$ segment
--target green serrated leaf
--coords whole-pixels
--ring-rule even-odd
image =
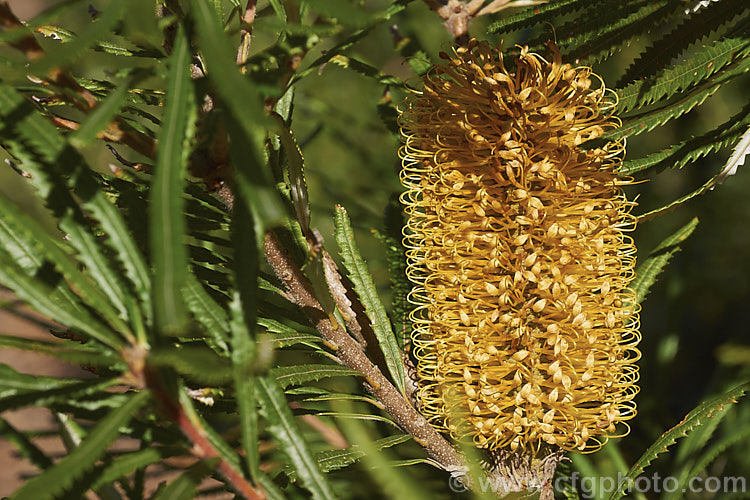
[[[2,398],[0,402],[0,411],[31,406],[52,406],[60,404],[66,405],[73,401],[75,402],[97,396],[118,382],[114,379],[90,379],[86,380],[68,379],[60,379],[49,377],[42,377],[20,373],[5,365],[0,365],[0,394]]]
[[[307,364],[303,365],[298,365],[282,367],[278,367],[270,370],[270,376],[275,379],[282,388],[286,388],[293,385],[297,385],[320,380],[325,378],[343,376],[361,376],[360,372],[340,365],[324,364]]]
[[[203,479],[212,472],[216,461],[215,459],[208,462],[202,461],[200,462],[183,473],[176,479],[171,482],[156,495],[152,497],[152,500],[191,500],[195,498],[198,486]]]
[[[96,489],[101,486],[115,481],[129,475],[138,469],[157,463],[167,458],[181,454],[182,450],[172,448],[157,446],[153,446],[119,456],[106,466],[102,470],[95,481],[92,485],[92,489]]]
[[[73,308],[66,300],[58,300],[59,295],[53,289],[23,272],[13,261],[12,257],[0,248],[0,261],[5,263],[0,267],[0,282],[14,291],[16,295],[42,314],[68,327],[82,332],[88,336],[116,350],[123,348],[123,341],[118,335],[86,311],[82,309]]]
[[[739,60],[736,64],[729,66],[707,82],[679,95],[679,98],[663,106],[625,119],[622,126],[604,134],[599,139],[603,141],[610,141],[625,137],[633,136],[650,131],[670,120],[689,112],[697,106],[701,105],[710,97],[718,91],[721,86],[750,70],[750,57]]]
[[[333,393],[317,387],[298,387],[300,388],[289,389],[285,391],[286,394],[291,395],[301,395],[306,396],[301,399],[308,402],[334,401],[339,400],[358,401],[367,403],[378,407],[382,406],[379,402],[371,397],[354,394],[344,393]],[[393,424],[393,420],[388,420],[388,423]]]
[[[505,33],[521,29],[527,29],[544,22],[557,16],[569,14],[592,6],[592,2],[585,0],[557,0],[527,8],[519,13],[496,22],[489,26],[488,33]]]
[[[712,4],[710,8],[702,9],[682,22],[675,28],[655,42],[636,59],[626,71],[615,86],[622,87],[631,82],[651,77],[666,67],[671,61],[703,38],[723,25],[729,23],[747,7],[745,0],[726,0]]]
[[[50,342],[0,334],[0,348],[16,349],[34,352],[59,359],[66,362],[90,366],[107,367],[114,369],[125,369],[126,367],[121,357],[115,355],[109,351],[99,351],[83,347],[70,347],[63,343]]]
[[[190,149],[188,145],[192,134],[194,115],[193,93],[190,76],[191,51],[184,30],[179,30],[174,44],[168,80],[167,103],[159,136],[155,173],[151,190],[151,229],[150,240],[155,272],[153,288],[154,304],[154,314],[161,333],[169,335],[178,334],[187,325],[188,317],[181,291],[187,280],[188,258],[183,241],[186,225],[183,214],[183,204],[182,195]]]
[[[727,121],[705,134],[671,146],[663,150],[641,158],[625,161],[619,171],[620,175],[631,175],[652,168],[660,169],[669,167],[674,168],[679,168],[698,159],[722,148],[736,144],[750,125],[750,105],[746,105],[742,110]]]
[[[355,445],[342,450],[326,450],[315,454],[315,458],[319,466],[323,472],[329,472],[343,468],[353,464],[360,460],[367,453],[359,446]],[[387,448],[409,441],[413,437],[403,434],[378,439],[371,444],[377,451]],[[288,468],[289,475],[294,478],[295,472]]]
[[[726,405],[733,404],[750,389],[750,384],[743,384],[721,395],[713,397],[702,403],[688,414],[681,422],[661,435],[635,463],[623,479],[621,485],[627,485],[642,473],[651,462],[679,439],[685,436],[694,429],[702,425]],[[618,500],[625,496],[626,492],[621,486],[609,496],[609,500]]]
[[[120,20],[127,4],[123,2],[115,2],[103,11],[102,15],[86,29],[74,38],[54,49],[49,51],[45,57],[30,65],[29,74],[42,75],[47,73],[50,69],[63,66],[71,63],[73,59],[99,40],[110,34],[115,23]]]
[[[53,464],[52,460],[48,457],[23,433],[19,431],[7,422],[4,418],[0,417],[0,435],[15,446],[21,456],[27,459],[34,465],[41,470],[49,469]]]
[[[68,454],[80,446],[81,442],[85,439],[87,433],[70,415],[54,412],[54,417],[58,424],[60,435]],[[78,497],[83,496],[84,492],[91,488],[92,480],[98,473],[100,466],[92,469],[80,479],[76,481],[75,485],[64,493],[65,496],[74,497]],[[112,484],[103,484],[94,491],[101,500],[122,500],[122,498]]]
[[[130,334],[130,329],[119,317],[119,313],[113,308],[106,295],[99,290],[91,279],[81,271],[79,265],[67,251],[62,248],[61,242],[57,241],[28,214],[9,200],[5,195],[0,194],[0,212],[4,214],[0,222],[0,233],[16,241],[22,239],[24,248],[33,248],[40,258],[52,263],[60,272],[83,300],[85,304],[93,308],[114,328],[126,335]]]
[[[220,354],[228,354],[229,328],[229,319],[227,313],[208,293],[192,273],[190,273],[182,290],[185,303],[190,311],[198,322],[202,324],[209,336],[220,350]]]
[[[314,413],[319,416],[333,417],[339,419],[350,419],[386,423],[396,428],[400,427],[392,419],[378,415],[346,412],[339,412],[317,411]],[[330,400],[338,402],[346,401],[350,402],[354,400],[354,398],[345,398],[331,398]]]
[[[661,215],[669,211],[691,199],[713,189],[724,181],[729,175],[734,175],[739,165],[743,163],[746,156],[747,156],[750,143],[750,127],[744,134],[740,142],[735,148],[735,150],[721,170],[699,188],[688,194],[662,207],[650,211],[637,217],[639,221],[647,220]]]
[[[687,490],[687,486],[690,479],[695,476],[692,472],[694,466],[698,455],[700,451],[707,443],[726,414],[733,407],[727,406],[722,409],[717,411],[709,421],[705,424],[689,433],[681,443],[676,453],[674,453],[674,463],[673,474],[677,480],[677,486],[674,490],[667,492],[663,495],[663,500],[677,500],[682,498],[682,492]],[[712,447],[708,456],[704,455],[703,459],[712,460],[710,455],[723,448],[731,444],[734,440],[730,439],[728,440],[721,440],[716,443],[719,447]]]
[[[211,385],[225,383],[232,379],[232,369],[225,358],[221,358],[212,350],[206,347],[187,345],[177,348],[158,348],[151,351],[148,357],[148,362],[156,366],[168,366],[174,369],[179,373],[191,379]]]
[[[693,466],[687,473],[687,477],[697,477],[715,460],[724,453],[726,449],[750,438],[750,426],[746,425],[733,430],[731,434],[718,440],[707,449],[695,462]]]
[[[119,280],[119,273],[113,268],[103,253],[95,236],[89,231],[87,219],[80,209],[85,209],[100,225],[106,237],[101,239],[111,248],[125,269],[145,310],[148,320],[150,299],[149,290],[149,275],[142,253],[135,243],[121,216],[100,188],[100,183],[88,168],[85,161],[76,150],[72,148],[51,123],[37,113],[35,107],[9,86],[0,85],[0,114],[5,120],[2,132],[5,142],[11,146],[11,152],[22,161],[23,169],[32,174],[28,181],[37,189],[39,195],[58,218],[59,227],[67,235],[68,243],[78,251],[78,257],[102,290],[123,315],[128,309],[130,290]],[[137,324],[137,317],[131,317],[137,335],[142,328]],[[10,113],[17,113],[23,118],[11,118]],[[67,190],[73,191],[77,196],[77,202]]]
[[[99,40],[94,46],[94,50],[117,56],[136,57],[140,57],[153,59],[157,59],[163,57],[163,54],[157,50],[145,48],[132,49],[120,44],[107,41],[103,41]]]
[[[255,328],[246,324],[239,292],[235,292],[230,308],[231,319],[230,324],[232,335],[231,343],[232,347],[232,360],[235,395],[239,417],[242,442],[248,469],[254,477],[257,473],[260,461],[258,451],[258,431],[257,412],[255,366],[257,349],[254,337],[249,328]]]
[[[339,249],[350,278],[369,318],[383,354],[389,371],[397,388],[403,393],[405,389],[405,379],[403,363],[400,349],[391,325],[390,320],[379,297],[373,280],[364,261],[361,257],[355,241],[352,227],[344,207],[337,206],[335,216],[335,234]]]
[[[128,422],[139,408],[145,404],[149,397],[148,391],[143,391],[130,397],[127,402],[117,409],[111,412],[91,431],[86,439],[74,450],[51,468],[46,470],[28,481],[9,498],[13,500],[21,500],[30,499],[41,500],[52,499],[71,485],[98,461],[106,451],[107,447],[118,437],[120,428]]]
[[[283,446],[284,451],[293,465],[302,483],[311,493],[314,499],[331,499],[335,498],[331,487],[314,458],[295,420],[284,394],[276,380],[268,377],[262,377],[258,379],[259,397],[263,413],[268,423],[270,431]]]
[[[636,271],[636,277],[632,282],[631,287],[635,292],[638,302],[642,304],[651,287],[655,282],[658,275],[667,264],[672,257],[679,249],[679,245],[692,234],[698,224],[698,218],[693,218],[690,222],[671,235],[663,241],[652,251],[644,262],[640,264]]]
[[[634,38],[666,22],[668,18],[677,15],[680,11],[683,3],[679,0],[663,0],[659,1],[647,0],[631,12],[615,13],[610,11],[606,13],[606,19],[615,21],[602,24],[601,19],[576,20],[575,31],[581,34],[557,40],[566,48],[561,52],[570,59],[590,64],[609,56],[627,44]]]
[[[723,38],[698,51],[689,58],[675,65],[671,66],[653,77],[638,81],[616,91],[618,98],[617,112],[621,113],[634,108],[639,108],[690,87],[703,82],[715,73],[729,65],[742,59],[750,53],[750,43],[746,35],[741,32],[735,35]]]
[[[314,346],[323,342],[321,337],[311,334],[293,331],[295,332],[290,332],[278,333],[260,338],[258,342],[265,343],[271,343],[274,348],[282,348],[300,344],[311,346]]]
[[[304,175],[304,158],[291,130],[287,125],[281,115],[274,115],[277,123],[276,131],[286,154],[290,188],[290,192],[297,217],[298,222],[304,235],[310,234],[310,213],[309,200],[306,181]],[[287,93],[291,93],[290,89]]]
[[[403,81],[394,76],[386,74],[377,68],[369,64],[352,57],[345,56],[341,54],[338,54],[330,59],[330,62],[344,68],[352,70],[376,81],[381,84],[386,85],[403,86]]]
[[[101,102],[81,123],[78,129],[73,132],[69,135],[69,140],[72,145],[77,148],[81,148],[87,145],[95,139],[97,133],[104,129],[120,110],[129,94],[129,90],[136,79],[132,76],[122,83]]]

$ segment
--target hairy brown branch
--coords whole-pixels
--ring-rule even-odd
[[[243,74],[246,71],[244,67],[249,55],[249,51],[252,35],[252,24],[255,18],[256,12],[256,0],[248,0],[242,19],[243,26],[240,33],[241,35],[240,45],[238,49],[237,58],[237,63],[240,67],[240,70]]]
[[[336,355],[342,364],[358,371],[363,374],[369,390],[404,431],[408,432],[439,463],[447,470],[454,470],[463,466],[463,462],[460,456],[450,443],[431,426],[427,421],[398,391],[375,365],[367,357],[356,342],[344,329],[333,324],[315,296],[311,285],[282,246],[276,235],[270,232],[265,237],[265,256],[278,277],[283,282],[294,301],[304,312],[325,340],[336,348]]]
[[[424,0],[430,9],[439,15],[448,31],[459,45],[466,45],[469,39],[468,35],[469,23],[473,18],[496,13],[508,7],[533,5],[547,1],[545,0],[522,0],[518,1],[510,0],[493,0],[483,8],[484,0]]]
[[[454,38],[457,43],[462,45],[468,43],[468,36],[469,22],[473,18],[483,5],[484,0],[471,0],[466,3],[460,0],[425,0],[426,4],[441,17],[447,30]]]

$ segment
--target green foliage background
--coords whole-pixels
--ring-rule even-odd
[[[259,434],[276,447],[262,456],[228,451],[224,457],[268,490],[291,497],[373,498],[373,490],[390,497],[451,497],[446,474],[425,463],[422,449],[393,428],[387,416],[369,404],[355,377],[328,379],[326,373],[348,374],[324,356],[314,331],[296,309],[268,290],[256,292],[254,284],[232,285],[260,264],[261,278],[276,282],[261,260],[248,253],[245,260],[223,254],[223,241],[191,252],[191,259],[204,267],[195,274],[222,307],[216,321],[231,330],[215,333],[208,317],[189,324],[198,341],[181,340],[183,349],[172,349],[174,339],[164,334],[184,324],[187,311],[155,305],[161,328],[150,328],[147,309],[145,333],[154,348],[149,360],[164,371],[166,391],[178,395],[181,385],[223,387],[213,411],[176,395],[185,409],[199,406],[215,447],[253,447]],[[280,84],[294,59],[294,104],[287,123],[303,154],[312,227],[319,229],[328,250],[335,254],[334,216],[337,203],[348,210],[360,252],[389,311],[392,287],[388,270],[386,245],[371,230],[388,233],[386,211],[399,190],[397,149],[401,141],[393,128],[394,108],[405,94],[401,85],[451,47],[451,35],[424,2],[320,0],[305,2],[259,2],[246,77],[234,89],[253,92],[230,99],[232,79],[212,79],[212,64],[221,72],[228,68],[208,56],[227,47],[197,19],[194,26],[209,74],[209,85],[228,109],[220,116],[248,159],[257,153],[261,129],[277,130],[262,115],[263,98],[280,98]],[[576,455],[560,472],[614,477],[632,466],[659,437],[703,401],[709,400],[680,431],[699,428],[648,469],[685,478],[694,473],[728,476],[747,476],[750,407],[745,403],[719,408],[742,390],[711,400],[750,379],[750,356],[745,306],[750,300],[750,208],[745,195],[750,189],[750,178],[742,166],[737,174],[716,188],[640,225],[634,236],[641,264],[660,243],[697,217],[700,222],[675,253],[643,304],[639,409],[630,434],[591,456]],[[595,54],[585,61],[613,88],[629,66],[645,50],[666,51],[689,3],[679,0],[582,2],[559,0],[549,16],[524,17],[524,9],[512,8],[472,21],[470,35],[495,41],[512,51],[515,44],[536,44],[555,36],[568,57]],[[139,396],[110,402],[98,383],[66,393],[70,400],[51,397],[64,382],[25,378],[7,372],[2,386],[5,410],[28,404],[48,406],[62,414],[72,414],[90,433],[105,436],[99,449],[79,447],[40,481],[32,481],[15,498],[54,498],[93,488],[100,496],[138,498],[138,481],[121,478],[138,468],[112,470],[116,455],[96,464],[118,432],[135,436],[150,428],[149,439],[166,445],[163,453],[141,458],[154,461],[172,453],[183,453],[189,445],[175,428],[155,426],[153,413],[136,412],[146,402]],[[189,115],[196,112],[191,91],[180,91],[161,50],[162,37],[151,0],[129,0],[109,41],[142,52],[137,58],[84,48],[65,54],[65,67],[75,76],[145,89],[162,89],[182,99],[174,117],[173,155],[186,154],[184,137],[190,137]],[[181,173],[178,168],[159,181],[132,172],[120,180],[110,179],[113,200],[118,194],[136,243],[157,267],[155,290],[173,299],[168,268],[182,257],[158,254],[183,240],[179,211]],[[713,130],[748,107],[749,75],[740,73],[700,106],[648,132],[628,137],[627,160],[634,160]],[[638,214],[659,208],[699,188],[720,170],[732,151],[726,146],[678,169],[659,168],[638,175],[649,181],[632,187],[628,194],[639,198]],[[705,35],[693,26],[672,57],[659,61],[665,68],[698,58],[732,29],[739,29],[737,61],[750,61],[750,11],[742,1],[721,0],[707,9],[723,9],[725,22]],[[6,167],[0,170],[0,191],[53,235],[56,223],[25,179]],[[229,235],[228,219],[201,193],[200,182],[191,178],[189,230],[220,238]],[[343,458],[311,428],[296,428],[285,399],[301,400],[317,395],[295,413],[316,413],[359,446]],[[246,205],[272,226],[283,198],[270,203],[263,193],[273,192],[273,181],[258,182],[249,166],[239,170]],[[2,45],[0,79],[7,99],[41,92],[27,80],[22,55]],[[135,92],[123,116],[132,126],[145,125],[167,145],[169,134],[157,124],[170,110],[148,104],[161,96]],[[720,81],[720,74],[686,77],[684,85],[673,85],[658,103],[630,111],[631,115],[679,104],[700,86]],[[44,22],[80,35],[92,26],[85,2],[71,2]],[[259,310],[259,329],[287,339],[292,348],[279,351],[269,365],[263,341],[243,346],[248,327]],[[74,147],[96,171],[109,177],[108,163],[118,163],[100,141],[83,140]],[[192,468],[158,494],[166,499],[194,488],[210,469]],[[74,362],[89,355],[116,372],[126,368],[109,350],[67,353]],[[144,186],[152,181],[167,189],[161,212],[146,207]],[[37,110],[83,121],[85,114],[68,105],[46,105]],[[220,6],[226,20],[237,2],[179,2],[187,10]],[[175,231],[154,242],[153,222],[160,212]],[[256,474],[257,461],[292,462],[293,466]],[[275,166],[277,175],[296,154],[284,145]],[[4,434],[33,456],[34,448],[23,444],[25,436],[5,427]],[[133,162],[154,162],[122,146],[114,145],[124,157]],[[65,49],[66,44],[36,35],[47,52]],[[291,380],[286,396],[263,370]],[[254,363],[264,366],[251,377],[253,389],[238,383]],[[237,16],[226,27],[235,48],[239,40]],[[515,31],[497,32],[512,15],[520,16]],[[92,410],[72,401],[95,397],[102,405]],[[117,2],[97,1],[92,4],[105,15]],[[636,68],[661,79],[658,65]],[[254,229],[244,224],[234,228],[234,239]],[[236,248],[253,249],[252,239],[233,243]],[[721,492],[700,498],[738,498]],[[373,458],[348,467],[365,452]],[[378,447],[394,445],[385,456],[375,452]],[[301,7],[306,14],[298,24],[293,18]],[[354,413],[376,421],[343,418]],[[100,252],[112,263],[112,247]],[[339,44],[349,39],[355,42],[342,51]],[[49,459],[37,457],[36,463],[49,466]],[[0,218],[17,216],[11,211],[0,213]],[[220,356],[207,356],[208,346]],[[40,170],[53,168],[42,160]],[[96,94],[104,99],[111,88]],[[73,427],[60,425],[63,434]]]

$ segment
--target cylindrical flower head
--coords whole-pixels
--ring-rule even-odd
[[[590,69],[563,64],[557,47],[550,42],[551,62],[523,48],[512,72],[506,69],[499,49],[473,39],[429,72],[401,109],[403,182],[407,189],[402,198],[408,218],[405,234],[409,278],[416,284],[410,296],[415,305],[413,346],[420,386],[417,398],[421,411],[438,427],[457,439],[472,438],[477,446],[493,450],[504,448],[534,452],[547,443],[566,450],[592,451],[599,448],[622,422],[635,416],[639,328],[637,304],[629,284],[634,275],[635,247],[626,232],[636,223],[619,185],[628,183],[616,174],[625,148],[621,141],[585,151],[580,145],[618,126],[613,95]]]

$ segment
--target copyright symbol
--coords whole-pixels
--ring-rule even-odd
[[[469,489],[468,480],[467,476],[451,476],[449,479],[449,488],[452,492],[459,493],[465,493]]]

